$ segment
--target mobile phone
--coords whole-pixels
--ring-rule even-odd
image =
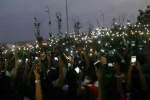
[[[68,56],[69,61],[73,60],[72,59],[71,56]]]
[[[58,57],[54,57],[54,60],[57,61],[58,61]]]
[[[138,48],[141,50],[142,50],[142,48]]]
[[[108,67],[113,67],[113,63],[108,63]]]
[[[19,59],[18,62],[21,63],[21,59]]]
[[[75,70],[78,74],[80,70],[79,67],[76,67]]]
[[[131,61],[132,65],[135,65],[136,61],[136,56],[131,56]]]
[[[111,54],[114,55],[116,53],[113,51],[111,51]]]
[[[90,49],[91,53],[93,50],[94,49]]]
[[[68,67],[72,66],[71,65],[71,63],[68,63]]]
[[[90,53],[90,56],[92,56],[92,53]]]
[[[99,70],[101,66],[101,64],[100,60],[99,60],[95,62],[94,65],[97,70]]]
[[[131,41],[131,46],[135,46],[135,41]]]
[[[81,64],[81,61],[79,61],[79,64]]]
[[[99,52],[95,51],[95,55],[99,54],[97,53]]]
[[[109,54],[109,56],[113,56],[115,54],[114,51],[110,51]]]
[[[26,58],[26,63],[28,60],[28,58]]]
[[[144,46],[142,45],[138,45],[139,48],[142,48]]]
[[[98,51],[97,56],[100,57],[100,52],[99,53]]]
[[[38,60],[38,57],[35,57],[35,60]]]

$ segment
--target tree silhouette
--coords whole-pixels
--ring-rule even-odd
[[[147,6],[146,10],[145,11],[139,10],[139,14],[137,18],[137,23],[140,23],[142,25],[149,25],[150,23],[150,6]],[[149,28],[150,30],[150,27]]]

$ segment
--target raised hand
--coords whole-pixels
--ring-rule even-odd
[[[52,51],[48,51],[47,53],[47,57],[48,61],[51,61],[51,54],[50,56],[51,52]]]
[[[26,66],[29,67],[31,63],[31,61],[29,60],[26,61]]]
[[[86,51],[83,50],[82,53],[85,57],[86,54]]]
[[[120,70],[119,65],[116,61],[113,66],[113,67],[116,72],[116,74],[120,74]]]
[[[33,66],[33,70],[36,80],[39,80],[40,78],[40,74],[38,73],[39,67],[40,66],[36,64],[34,65]]]
[[[14,54],[15,60],[18,60],[18,51],[16,50],[15,49]]]
[[[141,66],[137,60],[137,63],[135,67],[136,69],[140,71],[141,69],[142,71]]]
[[[95,72],[99,81],[100,79],[101,81],[102,77],[104,66],[100,66],[103,68],[97,69],[96,68]]]
[[[82,80],[83,74],[84,73],[80,70],[78,74],[78,80]]]
[[[132,71],[133,70],[133,66],[130,62],[129,69],[127,70]]]
[[[7,71],[8,65],[8,61],[9,60],[5,59],[5,66],[4,70]]]
[[[64,63],[60,58],[59,60],[59,67],[62,68],[64,67]]]

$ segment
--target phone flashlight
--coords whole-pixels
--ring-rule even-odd
[[[99,60],[95,62],[94,65],[97,70],[99,70],[101,66],[101,64],[100,60]]]
[[[26,63],[28,61],[27,57],[26,59]]]
[[[132,65],[135,65],[136,61],[136,56],[131,56],[131,61]]]
[[[113,67],[113,63],[108,63],[108,67]]]
[[[21,61],[19,58],[18,62],[20,63]]]
[[[35,57],[35,60],[38,60],[38,57]]]
[[[75,70],[78,74],[80,70],[79,67],[76,67]]]
[[[58,57],[55,57],[54,60],[58,61]]]

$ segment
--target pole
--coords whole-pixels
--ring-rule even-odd
[[[103,18],[103,27],[105,27],[104,22],[104,15],[103,11],[100,10],[101,14],[101,15]]]
[[[48,5],[47,7],[48,11],[45,12],[48,12],[49,18],[49,34],[51,30],[50,26],[51,24],[50,17],[50,11]]]
[[[69,29],[68,16],[68,7],[67,0],[66,1],[66,14],[67,26],[67,32],[69,35]]]
[[[132,14],[131,13],[131,18],[133,22],[133,26],[134,24],[134,18]]]

